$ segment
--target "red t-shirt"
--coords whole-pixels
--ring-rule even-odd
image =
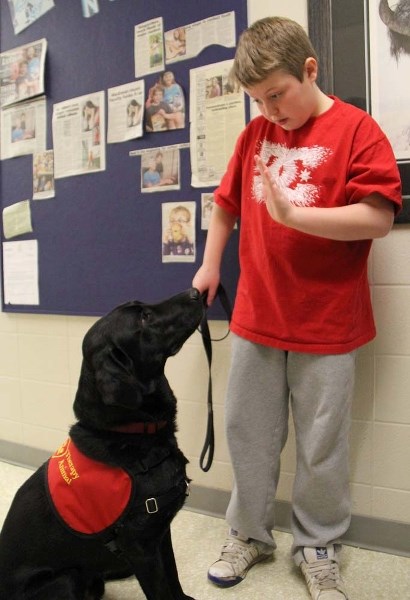
[[[263,198],[261,178],[254,164],[254,155],[259,153],[286,191],[289,201],[299,206],[334,207],[356,203],[372,193],[378,192],[394,204],[397,213],[400,209],[402,200],[399,172],[390,144],[378,124],[365,112],[335,98],[330,109],[318,117],[309,119],[301,128],[288,132],[261,116],[252,120],[239,137],[227,170],[215,195],[216,203],[230,213],[240,217],[240,275],[231,325],[232,332],[250,341],[286,350],[314,353],[333,354],[349,352],[373,339],[375,332],[367,274],[367,260],[372,240],[348,241],[335,241],[303,233],[277,223],[269,216]]]

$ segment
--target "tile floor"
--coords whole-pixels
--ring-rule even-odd
[[[299,571],[294,567],[289,555],[291,544],[291,535],[277,531],[275,535],[278,546],[274,560],[254,566],[244,581],[236,587],[224,590],[219,589],[207,582],[206,573],[208,565],[218,558],[221,543],[225,536],[226,528],[224,520],[184,510],[178,514],[173,524],[174,547],[182,584],[185,592],[199,600],[309,600],[309,595]],[[345,546],[341,568],[349,593],[349,600],[410,600],[410,558],[401,557]],[[21,484],[28,478],[32,470],[0,461],[0,526],[3,521],[16,491]],[[132,579],[108,583],[106,587],[105,600],[144,600],[144,596],[136,581]]]

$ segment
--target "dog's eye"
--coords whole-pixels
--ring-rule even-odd
[[[151,312],[147,310],[143,310],[141,313],[141,320],[143,323],[149,320],[151,316]]]

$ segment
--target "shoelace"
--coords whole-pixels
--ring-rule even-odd
[[[338,589],[340,580],[337,563],[333,561],[325,561],[318,563],[316,562],[312,564],[306,563],[306,567],[309,573],[315,581],[315,582],[321,590],[330,589]]]
[[[222,547],[220,560],[233,564],[242,560],[248,563],[248,561],[244,554],[249,553],[251,561],[253,560],[257,554],[257,549],[251,545],[243,543],[239,540],[229,540]]]

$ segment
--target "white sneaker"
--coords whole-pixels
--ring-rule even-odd
[[[215,584],[222,587],[231,587],[241,582],[245,577],[249,569],[255,564],[272,556],[273,550],[267,550],[267,546],[247,539],[243,538],[235,532],[231,530],[222,547],[219,560],[212,564],[208,571],[208,579]]]
[[[311,596],[313,600],[348,600],[347,593],[339,573],[338,563],[335,559],[334,545],[328,545],[330,546],[313,548],[305,547],[303,550],[304,560],[300,565],[302,571],[305,577]]]

